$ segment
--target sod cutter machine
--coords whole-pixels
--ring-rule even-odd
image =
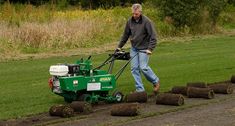
[[[96,103],[100,101],[111,102],[121,102],[123,99],[123,95],[120,91],[116,90],[116,82],[117,80],[123,72],[126,67],[132,59],[129,52],[121,51],[115,51],[115,53],[109,55],[109,56],[100,66],[93,68],[90,58],[91,56],[85,60],[81,59],[74,64],[62,64],[54,65],[50,66],[49,72],[52,76],[49,80],[49,86],[52,92],[63,97],[66,102],[79,101],[86,101],[92,103]],[[112,74],[115,59],[116,60],[125,60],[127,61],[116,74]],[[102,70],[101,69],[104,65],[109,65],[108,71]],[[108,92],[113,91],[112,95]]]

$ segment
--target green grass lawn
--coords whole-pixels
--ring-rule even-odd
[[[161,91],[168,91],[172,86],[179,85],[185,85],[187,82],[198,81],[212,82],[230,79],[231,75],[235,73],[235,37],[214,37],[212,38],[195,40],[183,42],[164,42],[158,45],[158,46],[151,57],[150,61],[150,65],[159,77],[161,81]],[[50,76],[48,70],[50,65],[61,63],[74,63],[77,59],[82,58],[79,56],[75,56],[71,57],[56,57],[47,59],[25,60],[4,62],[0,63],[0,115],[0,119],[16,118],[47,111],[52,104],[64,103],[63,98],[52,93],[49,89],[47,80]],[[133,79],[130,72],[130,68],[128,67],[119,79],[117,83],[118,87],[122,92],[127,93],[135,90]],[[107,58],[107,54],[101,54],[92,56],[93,64],[96,66]],[[150,94],[152,90],[152,85],[144,79],[143,80],[146,89]],[[122,61],[115,63],[115,71],[124,63]]]

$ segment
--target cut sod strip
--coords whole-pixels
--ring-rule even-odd
[[[203,88],[207,88],[207,84],[203,82],[188,82],[187,85],[187,87],[192,87]]]
[[[136,102],[143,103],[147,102],[148,97],[146,92],[134,92],[126,96],[126,102]]]
[[[52,116],[69,117],[70,117],[74,115],[74,111],[70,106],[64,105],[55,105],[51,107],[49,111],[49,114]]]
[[[180,106],[184,104],[184,99],[183,95],[179,94],[163,93],[165,94],[159,94],[156,99],[156,104],[171,105]]]
[[[187,94],[187,87],[185,86],[174,86],[171,91],[171,93],[176,94],[181,94],[186,96]]]
[[[75,112],[79,113],[83,113],[87,114],[92,112],[92,107],[90,103],[83,101],[73,101],[70,105],[72,109],[73,107],[74,111]]]
[[[139,103],[123,103],[121,104],[113,105],[111,109],[111,115],[114,116],[135,116],[139,114],[140,112],[140,110]]]
[[[187,94],[188,97],[191,98],[205,98],[210,99],[214,98],[214,91],[212,89],[208,88],[200,88],[192,87],[188,87]]]
[[[232,83],[235,83],[235,75],[232,75],[231,80]]]
[[[216,84],[208,85],[210,89],[211,88],[214,92],[214,93],[223,94],[232,94],[233,93],[233,89],[231,84],[227,83],[223,83],[225,84]]]

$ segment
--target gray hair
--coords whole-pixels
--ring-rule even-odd
[[[139,10],[141,12],[142,12],[142,8],[141,4],[135,3],[137,4],[133,4],[132,7],[132,11]]]

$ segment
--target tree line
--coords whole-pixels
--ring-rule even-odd
[[[2,4],[6,2],[13,3],[27,4],[31,4],[37,6],[45,4],[52,4],[65,6],[65,7],[70,5],[75,6],[79,5],[83,8],[91,9],[95,9],[99,7],[106,8],[108,8],[118,6],[124,6],[128,4],[138,3],[142,3],[146,0],[0,0],[1,5]]]

